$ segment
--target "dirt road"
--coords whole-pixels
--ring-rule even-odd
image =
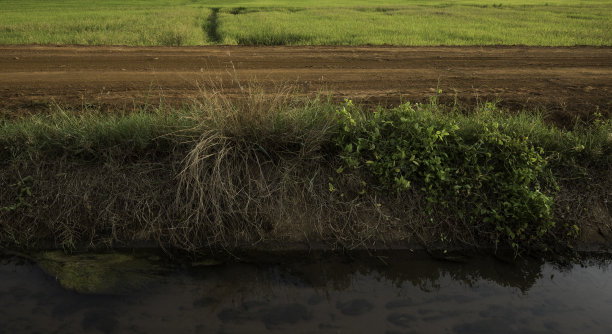
[[[545,106],[552,112],[551,119],[567,121],[577,114],[585,115],[598,110],[609,117],[612,110],[612,48],[464,47],[192,47],[173,48],[154,47],[0,46],[0,110],[11,113],[44,110],[50,103],[79,108],[83,105],[101,105],[107,108],[129,108],[147,102],[176,104],[185,103],[201,95],[201,89],[222,84],[227,93],[238,91],[237,79],[243,82],[255,80],[266,88],[281,83],[293,83],[305,94],[323,89],[332,91],[335,98],[341,99],[345,97],[372,103],[393,104],[401,100],[425,101],[441,87],[445,99],[471,104],[479,100],[501,100],[501,104],[515,108],[526,106]]]

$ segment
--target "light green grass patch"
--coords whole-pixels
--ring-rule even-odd
[[[207,44],[206,36],[202,31],[202,26],[210,11],[206,8],[191,8],[183,6],[127,6],[115,4],[75,4],[73,6],[43,6],[39,9],[23,10],[10,10],[0,13],[0,43],[7,44],[73,44],[90,45],[173,46]]]
[[[538,45],[546,46],[612,45],[612,4],[608,1],[596,0],[574,1],[564,0],[550,1],[520,0],[494,1],[484,0],[434,1],[412,0],[405,1],[393,0],[345,0],[323,3],[311,0],[285,1],[255,0],[251,1],[173,0],[133,1],[128,2],[71,0],[58,3],[39,0],[11,1],[3,2],[0,14],[0,44],[32,44],[141,45],[197,45],[220,44],[287,45],[412,45],[416,46],[439,45]],[[206,22],[214,7],[220,9],[213,26]]]

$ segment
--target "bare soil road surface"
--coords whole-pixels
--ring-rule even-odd
[[[72,46],[0,46],[0,109],[4,114],[45,110],[53,103],[72,108],[80,108],[85,105],[96,105],[112,109],[132,108],[147,103],[183,104],[202,96],[202,90],[223,86],[225,93],[233,94],[239,91],[239,82],[255,81],[267,89],[279,84],[294,84],[302,94],[310,94],[321,90],[332,93],[336,99],[348,98],[374,104],[395,104],[401,101],[426,101],[439,88],[443,90],[441,98],[470,105],[478,101],[497,100],[503,105],[516,109],[524,107],[546,107],[550,112],[549,117],[556,122],[571,122],[575,115],[587,115],[598,111],[609,117],[612,110],[612,48],[581,47],[569,48],[525,47],[253,47],[231,46],[189,47],[96,47]]]

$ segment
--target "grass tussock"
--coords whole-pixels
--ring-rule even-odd
[[[568,130],[547,125],[537,113],[509,113],[488,103],[466,112],[439,104],[435,98],[428,104],[404,104],[394,108],[368,111],[351,103],[335,104],[324,98],[300,98],[290,89],[281,88],[273,94],[253,85],[245,85],[240,96],[227,97],[220,89],[205,90],[201,99],[180,110],[154,109],[122,114],[91,111],[73,112],[58,110],[50,114],[0,120],[0,182],[5,187],[0,196],[0,243],[5,246],[34,247],[103,247],[156,245],[194,251],[210,247],[234,248],[266,242],[322,242],[346,248],[370,247],[378,243],[420,243],[428,247],[508,247],[521,250],[571,246],[590,233],[609,233],[612,150],[612,122],[597,116]]]
[[[296,204],[305,201],[315,195],[314,191],[308,192],[303,183],[310,178],[316,178],[316,171],[321,168],[322,150],[329,141],[333,126],[331,105],[317,101],[301,101],[294,98],[289,90],[279,92],[271,97],[251,86],[244,99],[232,100],[222,95],[211,93],[198,107],[199,111],[197,128],[201,135],[184,159],[183,168],[178,175],[179,182],[176,203],[179,210],[190,213],[177,229],[182,235],[182,240],[189,240],[194,236],[214,242],[258,241],[264,239],[267,233],[294,219]]]

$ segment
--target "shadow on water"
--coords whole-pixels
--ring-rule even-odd
[[[92,293],[91,283],[87,294],[62,288],[58,281],[63,273],[44,272],[33,262],[12,256],[3,256],[0,268],[0,333],[42,332],[162,333],[169,332],[219,333],[298,332],[402,333],[411,332],[485,333],[572,333],[588,328],[590,333],[609,333],[612,325],[608,317],[612,309],[612,290],[609,258],[561,267],[542,260],[524,259],[507,264],[490,257],[474,257],[455,262],[435,260],[428,256],[402,252],[352,257],[327,254],[309,254],[305,257],[288,256],[249,263],[207,261],[170,263],[154,255],[139,255],[132,259],[127,255],[109,257],[112,269],[90,269],[91,255],[81,256],[76,262],[87,262],[83,270],[54,255],[50,258],[72,274],[90,281],[97,274],[100,281],[117,282],[116,274],[127,286],[118,286],[116,293],[110,293],[108,284],[101,293]],[[135,284],[126,278],[147,277],[144,284]],[[142,264],[144,259],[150,261],[153,275]]]
[[[425,254],[407,254],[400,252],[390,252],[378,257],[361,257],[354,259],[339,256],[335,257],[323,256],[316,262],[311,261],[286,265],[295,275],[313,287],[324,287],[332,284],[334,289],[342,290],[350,287],[353,278],[356,274],[363,275],[378,276],[398,288],[409,285],[426,292],[434,292],[440,289],[440,279],[444,278],[459,282],[467,286],[474,286],[477,282],[488,281],[503,287],[515,288],[525,293],[542,277],[541,270],[546,261],[539,259],[519,259],[514,263],[504,263],[492,257],[486,257],[466,258],[461,261],[452,261],[436,260]]]

